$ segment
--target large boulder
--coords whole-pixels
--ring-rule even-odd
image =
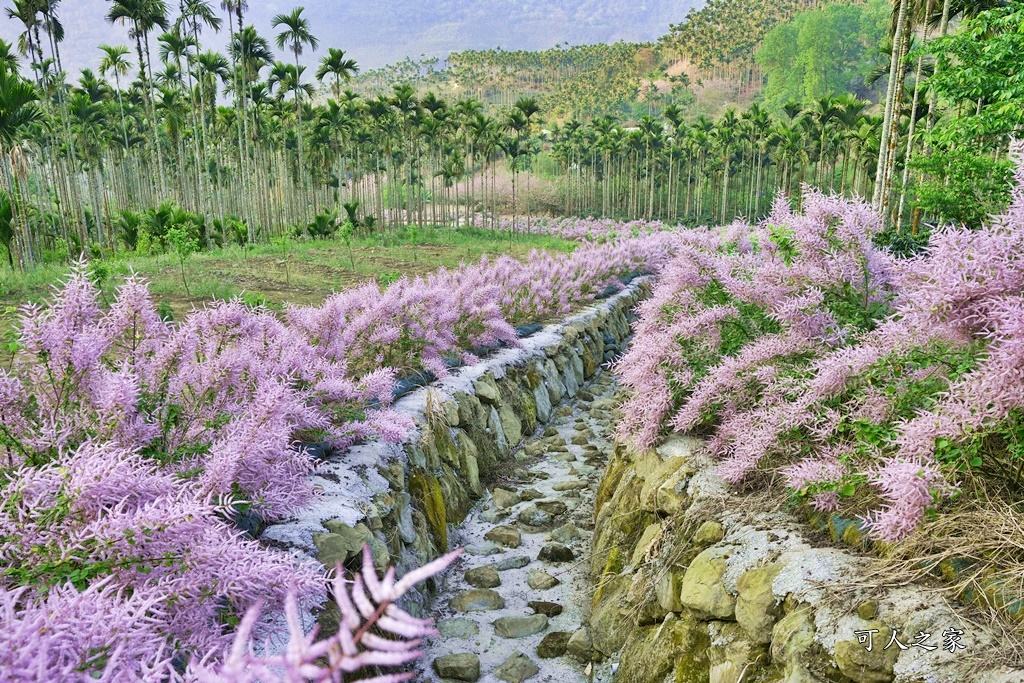
[[[813,613],[811,607],[807,605],[801,605],[788,614],[776,623],[772,631],[771,646],[771,658],[775,663],[783,665],[798,665],[814,644],[814,639],[816,631],[813,621]]]
[[[605,577],[598,590],[590,620],[590,632],[593,648],[602,655],[607,657],[612,655],[622,647],[631,629],[623,626],[629,623],[631,606],[623,600],[630,584],[630,578],[621,576]]]
[[[863,630],[878,630],[873,635],[873,644],[870,652],[857,639],[837,642],[835,646],[835,661],[842,674],[857,683],[891,683],[894,679],[894,666],[901,650],[894,645],[885,650],[886,644],[890,642],[892,637],[892,629],[882,621],[871,621],[863,626]]]
[[[703,618],[710,619],[734,619],[736,599],[728,592],[722,580],[727,568],[726,559],[731,553],[731,547],[712,547],[702,552],[690,563],[683,578],[680,596],[680,602]]]
[[[629,630],[629,635],[620,655],[620,667],[615,679],[616,683],[648,683],[662,680],[679,665],[685,669],[672,680],[690,680],[689,673],[702,670],[705,674],[703,680],[707,680],[707,661],[706,652],[710,644],[706,625],[697,619],[694,615],[685,612],[679,615],[669,614],[662,624]]]
[[[755,642],[766,643],[771,641],[772,628],[782,612],[782,607],[774,594],[772,584],[785,565],[774,563],[750,570],[740,576],[737,583],[737,596],[735,614],[737,622]]]
[[[499,418],[501,422],[504,433],[510,445],[518,444],[523,435],[523,427],[522,422],[517,416],[511,406],[504,404],[498,409]]]
[[[481,402],[491,405],[500,405],[501,398],[494,376],[490,372],[486,373],[473,383],[474,393]]]
[[[313,534],[313,540],[318,552],[318,559],[329,569],[334,569],[338,563],[344,563],[354,558],[360,554],[364,545],[372,545],[374,538],[373,534],[365,524],[361,523],[351,526],[341,521],[334,520],[324,523],[324,527],[331,533],[319,534]]]

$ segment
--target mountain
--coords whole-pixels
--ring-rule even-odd
[[[328,47],[344,48],[364,68],[373,68],[409,57],[444,57],[453,50],[501,48],[531,50],[549,48],[561,43],[578,44],[654,40],[668,31],[670,24],[681,22],[690,8],[703,5],[703,0],[501,0],[388,0],[369,2],[362,0],[305,0],[306,13],[321,44],[316,57]],[[99,61],[97,46],[101,43],[128,43],[126,28],[108,25],[103,18],[109,9],[109,0],[64,0],[59,11],[67,35],[61,49],[65,69],[74,74],[84,67],[95,68]],[[261,34],[272,38],[271,19],[275,14],[289,11],[297,2],[249,0],[245,23],[253,23]],[[24,27],[3,14],[0,18],[0,38],[13,42]],[[227,41],[226,26],[220,35],[206,35],[203,42],[222,50]],[[179,1],[168,0],[174,15]],[[302,60],[309,65],[314,60],[307,53]],[[219,1],[212,2],[219,11]],[[3,0],[6,7],[12,0]]]

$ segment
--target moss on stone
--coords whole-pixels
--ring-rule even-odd
[[[664,680],[667,675],[682,668],[684,678],[676,680],[708,680],[708,667],[705,652],[710,643],[706,627],[686,613],[669,615],[662,624],[632,629],[621,653],[619,670],[615,683],[645,683]]]
[[[442,552],[447,551],[447,513],[443,493],[436,477],[429,473],[421,470],[415,470],[410,474],[409,483],[410,492],[421,505],[430,529]]]
[[[614,494],[627,468],[627,463],[619,458],[614,458],[608,465],[605,473],[599,485],[595,500],[595,516],[599,514],[604,504],[610,500]]]

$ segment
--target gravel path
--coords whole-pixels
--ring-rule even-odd
[[[537,682],[580,683],[592,680],[589,639],[581,626],[590,610],[592,587],[589,577],[589,559],[595,495],[611,445],[616,386],[611,373],[601,371],[569,404],[560,406],[549,425],[528,438],[516,455],[515,467],[472,510],[452,542],[467,547],[467,553],[446,572],[435,606],[434,616],[441,634],[427,644],[421,681]]]

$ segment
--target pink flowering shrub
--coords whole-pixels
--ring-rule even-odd
[[[1019,172],[1013,205],[981,232],[950,229],[934,233],[928,253],[899,263],[871,245],[879,226],[866,205],[806,192],[804,213],[795,214],[781,201],[766,222],[754,227],[737,224],[691,236],[665,267],[652,298],[641,305],[634,344],[616,368],[631,391],[620,434],[640,446],[651,446],[667,429],[707,434],[709,449],[721,459],[720,472],[728,481],[739,482],[757,469],[777,469],[793,492],[820,510],[832,511],[861,500],[876,501],[859,509],[866,527],[878,539],[895,542],[913,531],[938,500],[956,491],[956,471],[971,467],[983,475],[1012,476],[1024,433],[1024,297],[1024,172]]]
[[[250,608],[237,630],[230,652],[221,664],[212,666],[207,662],[193,660],[185,677],[188,683],[285,683],[312,681],[319,683],[343,683],[347,675],[367,667],[392,668],[404,665],[423,654],[417,648],[425,636],[437,634],[430,619],[418,619],[399,608],[396,602],[415,585],[439,573],[461,554],[461,548],[396,579],[394,567],[378,579],[369,548],[364,545],[362,572],[356,574],[351,582],[345,580],[340,568],[331,582],[333,598],[340,611],[339,629],[336,635],[317,641],[317,628],[308,634],[303,631],[294,595],[289,595],[285,608],[290,637],[286,651],[280,655],[256,655],[252,646],[252,632],[260,611],[259,605]],[[413,678],[411,671],[358,678],[366,683],[399,683]],[[383,637],[372,632],[373,627],[384,633]]]
[[[532,218],[528,226],[526,218],[519,216],[514,225],[510,217],[502,217],[494,229],[506,232],[541,234],[573,241],[585,242],[592,241],[601,242],[614,241],[619,238],[637,237],[650,235],[669,230],[668,226],[658,221],[637,220],[626,222],[622,222],[606,218],[595,218],[563,217],[559,218],[539,217]],[[471,224],[477,228],[492,228],[490,217],[478,214],[472,217]]]
[[[314,466],[299,442],[327,440],[340,450],[360,439],[402,440],[412,423],[389,406],[398,374],[425,369],[443,376],[452,357],[472,362],[474,349],[519,343],[513,325],[563,314],[637,271],[656,271],[668,258],[669,245],[658,235],[582,245],[572,254],[553,256],[536,252],[524,263],[505,258],[397,282],[383,290],[372,284],[334,295],[321,306],[288,309],[283,317],[235,301],[214,303],[173,324],[162,321],[143,282],[129,278],[107,308],[81,266],[75,270],[47,307],[25,306],[19,321],[20,338],[9,368],[0,369],[0,524],[0,668],[31,680],[40,666],[59,681],[96,673],[110,680],[168,680],[178,677],[172,663],[200,657],[194,674],[203,680],[276,680],[268,671],[284,669],[288,679],[333,680],[366,664],[405,662],[411,651],[366,632],[326,643],[296,633],[285,659],[260,660],[243,646],[256,629],[254,606],[287,611],[293,628],[297,605],[321,599],[325,586],[320,569],[246,539],[233,524],[241,515],[270,522],[307,503],[314,494],[307,479]],[[362,592],[351,594],[359,617],[409,639],[426,628],[390,608],[383,616],[366,614]],[[362,581],[379,605],[398,598],[415,579],[440,567],[432,565],[400,583]],[[221,668],[216,653],[228,646],[236,623],[243,623],[228,662]],[[316,661],[326,654],[332,665],[322,671]],[[384,654],[359,656],[354,645]]]

